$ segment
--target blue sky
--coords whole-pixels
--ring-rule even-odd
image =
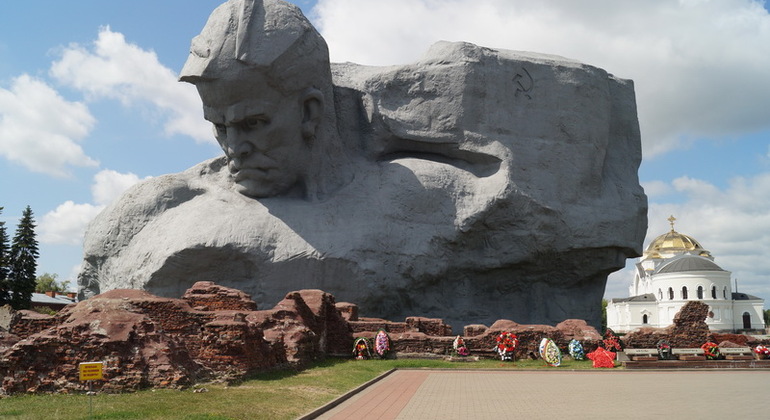
[[[677,1],[588,1],[554,0],[539,2],[516,0],[320,0],[296,2],[327,39],[332,60],[381,65],[415,61],[435,40],[466,41],[491,47],[555,54],[583,61],[635,82],[644,156],[639,177],[650,199],[649,230],[645,243],[668,230],[667,216],[677,216],[677,230],[697,238],[716,258],[716,262],[739,279],[739,290],[770,300],[770,79],[770,17],[767,3],[747,0]],[[82,235],[88,220],[129,186],[143,178],[176,172],[221,153],[201,116],[200,103],[192,87],[174,81],[187,56],[190,39],[198,33],[219,0],[114,1],[47,1],[4,3],[0,15],[0,206],[6,207],[1,216],[11,236],[26,204],[31,206],[36,216],[41,253],[38,273],[49,272],[74,281],[80,261]],[[631,273],[625,269],[610,276],[606,297],[626,297]]]

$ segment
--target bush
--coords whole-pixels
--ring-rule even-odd
[[[54,315],[58,312],[48,307],[42,306],[36,306],[31,309],[31,310],[45,315]]]

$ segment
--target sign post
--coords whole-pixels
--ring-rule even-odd
[[[89,418],[92,418],[93,414],[93,407],[92,400],[93,396],[92,383],[93,380],[103,380],[103,362],[84,362],[79,364],[79,377],[80,381],[88,381],[89,387]]]

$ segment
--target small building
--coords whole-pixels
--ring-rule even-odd
[[[712,331],[743,331],[764,329],[763,315],[764,299],[735,291],[731,287],[731,273],[723,269],[714,262],[714,258],[696,239],[673,230],[675,219],[672,215],[669,219],[671,230],[653,240],[635,267],[634,281],[629,288],[629,298],[612,298],[607,304],[607,326],[622,334],[640,327],[666,327],[672,324],[675,315],[688,300],[699,300],[709,305],[710,310],[706,322]]]
[[[72,292],[64,293],[60,293],[52,291],[50,291],[43,293],[33,293],[31,300],[31,307],[46,307],[51,309],[54,311],[58,311],[70,304],[77,302],[76,297],[76,293]]]

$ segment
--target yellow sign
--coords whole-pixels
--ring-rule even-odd
[[[102,372],[103,366],[103,362],[86,362],[79,364],[79,373],[80,381],[97,380],[102,380],[103,376]]]

